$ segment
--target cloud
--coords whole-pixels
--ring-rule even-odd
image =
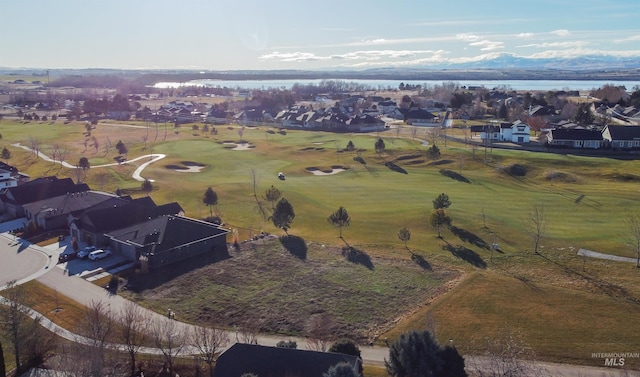
[[[561,37],[565,37],[570,35],[571,33],[570,34],[569,30],[563,29],[560,29],[552,31],[550,33]]]
[[[269,54],[263,55],[258,58],[261,60],[276,60],[284,62],[294,62],[309,61],[328,60],[328,57],[324,57],[318,56],[313,53],[298,52],[286,53],[274,52]]]
[[[540,58],[573,58],[583,56],[601,56],[624,57],[628,58],[635,57],[640,57],[640,50],[628,50],[624,51],[616,50],[601,50],[578,48],[573,49],[549,50],[532,54],[524,57],[533,59]]]
[[[487,40],[481,40],[483,41],[479,41],[471,43],[470,42],[470,46],[477,46],[481,47],[481,51],[490,51],[504,48],[504,42],[493,41]]]
[[[371,61],[383,59],[405,59],[427,54],[438,55],[446,53],[442,50],[433,51],[435,50],[365,50],[363,51],[356,51],[343,54],[335,54],[328,56],[320,56],[313,53],[299,52],[284,53],[276,52],[260,56],[259,59],[264,60],[276,60],[284,62],[306,61],[335,60],[362,60]]]
[[[525,33],[520,33],[515,35],[516,37],[521,38],[529,38],[534,36],[534,34],[532,33],[528,33],[529,32]]]
[[[631,36],[624,38],[617,39],[612,42],[616,43],[624,43],[628,42],[639,41],[640,39],[640,35],[634,35],[632,36]]]
[[[467,42],[472,42],[480,40],[481,37],[477,35],[468,33],[462,33],[456,35],[456,39],[458,39]]]
[[[560,48],[581,47],[586,45],[590,43],[586,41],[568,41],[564,42],[553,42],[535,43],[515,46],[518,48]]]

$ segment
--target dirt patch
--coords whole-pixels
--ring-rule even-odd
[[[632,174],[626,173],[612,173],[614,174],[610,174],[606,175],[606,178],[622,182],[639,182],[640,180],[640,176]]]
[[[443,165],[450,164],[454,162],[453,160],[444,159],[442,160],[438,160],[428,163],[429,166],[438,166]]]
[[[514,165],[509,165],[504,167],[502,170],[506,173],[512,176],[521,177],[525,177],[530,170],[528,166],[520,164],[512,164]]]
[[[310,167],[306,168],[305,170],[315,175],[330,175],[339,173],[345,171],[349,169],[348,167],[337,165],[335,165],[330,168],[326,168]]]
[[[573,174],[560,171],[550,170],[545,172],[544,177],[547,181],[561,182],[566,183],[575,183],[579,182],[579,178]]]

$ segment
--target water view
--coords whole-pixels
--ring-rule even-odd
[[[482,80],[397,80],[335,79],[338,81],[366,86],[374,90],[397,89],[401,83],[413,85],[431,86],[440,85],[444,82],[451,81],[457,82],[460,86],[471,87],[484,87],[488,89],[499,88],[505,88],[515,90],[530,90],[534,91],[543,90],[573,90],[586,91],[601,87],[606,84],[623,85],[628,91],[640,85],[640,81],[585,80]],[[305,85],[318,85],[327,79],[245,80],[218,80],[209,79],[205,80],[196,80],[185,82],[161,82],[154,84],[155,88],[174,88],[186,86],[226,87],[233,89],[247,89],[252,90],[259,89],[263,90],[270,89],[291,89],[294,84]]]

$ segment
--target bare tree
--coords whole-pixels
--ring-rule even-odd
[[[114,323],[113,316],[108,305],[101,301],[93,301],[86,307],[84,323],[84,332],[89,341],[89,347],[85,352],[89,358],[89,367],[91,376],[95,377],[99,377],[103,375],[103,370],[106,365],[106,354],[109,348],[109,340],[113,333]]]
[[[220,352],[226,347],[230,340],[229,335],[226,331],[211,327],[196,327],[194,330],[194,340],[195,346],[203,359],[209,367],[211,376],[213,377],[213,366]]]
[[[307,324],[307,330],[308,336],[307,341],[307,345],[309,349],[321,352],[326,352],[334,339],[333,332],[335,325],[330,315],[324,313],[311,316]]]
[[[263,218],[263,219],[267,219],[268,218],[268,214],[259,198],[257,194],[257,188],[259,181],[259,179],[255,170],[256,169],[251,169],[250,172],[251,181],[253,189],[253,195],[257,205],[257,207]]]
[[[532,349],[525,344],[519,336],[507,329],[489,339],[485,339],[486,344],[479,345],[481,348],[486,349],[485,354],[481,357],[470,358],[467,362],[469,366],[474,372],[473,376],[484,377],[533,377],[544,376],[549,377],[550,375],[545,369],[538,366],[535,359],[535,354]]]
[[[522,222],[524,227],[525,232],[529,235],[532,240],[534,244],[534,253],[537,254],[539,253],[539,248],[541,240],[544,238],[546,231],[546,227],[544,206],[541,204],[534,204],[529,213],[525,217]]]
[[[131,301],[127,301],[125,305],[121,310],[117,319],[119,330],[119,338],[130,358],[130,366],[131,376],[135,375],[136,369],[136,357],[141,347],[146,341],[149,328],[149,319],[145,314],[142,308]]]
[[[257,338],[258,332],[258,328],[257,324],[253,323],[247,323],[243,326],[235,329],[235,334],[236,342],[250,344],[258,344]]]
[[[29,136],[28,139],[29,146],[32,151],[33,155],[34,153],[37,158],[39,155],[39,150],[40,142],[38,138],[33,137]]]
[[[160,350],[163,356],[165,364],[168,369],[169,375],[173,377],[174,373],[173,368],[175,360],[185,345],[187,335],[186,328],[176,321],[168,318],[163,318],[163,319],[155,321],[151,327],[151,332],[155,346]]]
[[[636,267],[640,268],[640,217],[636,214],[632,214],[629,218],[627,222],[628,226],[631,236],[628,242],[635,249],[636,255]]]
[[[20,357],[21,353],[22,338],[26,335],[26,320],[28,319],[24,305],[26,297],[26,294],[22,286],[16,285],[16,281],[13,280],[7,283],[6,288],[3,294],[5,298],[5,305],[0,305],[0,313],[2,320],[0,323],[9,335],[12,343],[17,375],[19,375],[23,372],[23,368]]]

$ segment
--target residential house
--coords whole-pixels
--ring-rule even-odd
[[[428,126],[435,127],[440,126],[440,123],[435,122],[436,116],[430,112],[424,109],[416,108],[412,108],[408,109],[400,109],[403,113],[404,117],[404,122],[409,125],[418,126]]]
[[[489,124],[482,126],[472,126],[471,129],[472,134],[480,134],[480,138],[485,141],[523,143],[530,143],[530,126],[525,123],[518,120],[512,123],[505,122],[497,124]]]
[[[156,205],[150,197],[143,197],[137,199],[129,200],[119,203],[108,203],[91,207],[85,211],[79,216],[73,219],[70,226],[70,232],[71,236],[87,244],[101,246],[109,244],[110,239],[104,235],[115,230],[120,229],[155,218],[166,215],[183,215],[184,211],[179,204],[175,202],[159,206]]]
[[[73,219],[78,217],[89,208],[102,204],[108,206],[121,204],[131,199],[128,197],[119,197],[115,194],[111,194],[95,191],[80,191],[82,192],[70,193],[33,202],[24,205],[25,218],[43,230],[64,229],[68,228]]]
[[[199,255],[207,255],[217,257],[224,257],[228,256],[226,236],[229,231],[211,223],[180,216],[169,215],[156,217],[137,224],[112,231],[104,235],[110,240],[112,251],[134,261],[139,260],[150,268],[159,268],[175,262]]]
[[[550,146],[558,147],[592,149],[598,149],[602,147],[603,141],[602,133],[598,130],[580,129],[553,129],[548,132],[546,137],[547,139],[546,144]]]
[[[512,123],[501,123],[501,141],[509,141],[515,143],[530,143],[530,126],[523,122],[518,120]]]
[[[219,109],[211,109],[207,114],[205,119],[207,123],[218,124],[227,124],[228,122],[228,115],[229,115],[226,111]]]
[[[606,125],[602,131],[602,136],[605,141],[607,146],[613,149],[620,150],[625,150],[640,149],[640,126],[626,126]]]
[[[9,187],[0,193],[0,202],[2,210],[6,219],[20,218],[25,216],[25,212],[24,207],[26,204],[70,193],[75,193],[84,192],[89,190],[89,186],[85,184],[75,184],[71,178],[58,179],[56,176],[50,176],[35,179],[15,187]]]
[[[215,377],[239,377],[245,374],[251,374],[262,377],[277,376],[289,376],[322,377],[332,367],[341,363],[346,363],[350,365],[357,371],[361,371],[362,365],[361,360],[355,356],[337,353],[313,351],[289,348],[272,347],[248,344],[236,343],[220,355],[216,363],[213,375]]]
[[[381,119],[365,114],[352,116],[346,123],[347,127],[347,131],[352,132],[369,132],[380,131],[385,129],[385,123]]]
[[[19,172],[17,168],[2,162],[0,162],[0,192],[6,188],[15,187],[22,183],[28,182],[28,176]]]
[[[387,114],[392,112],[398,107],[396,102],[391,100],[384,100],[386,101],[382,101],[378,102],[377,106],[380,111],[384,114]]]

